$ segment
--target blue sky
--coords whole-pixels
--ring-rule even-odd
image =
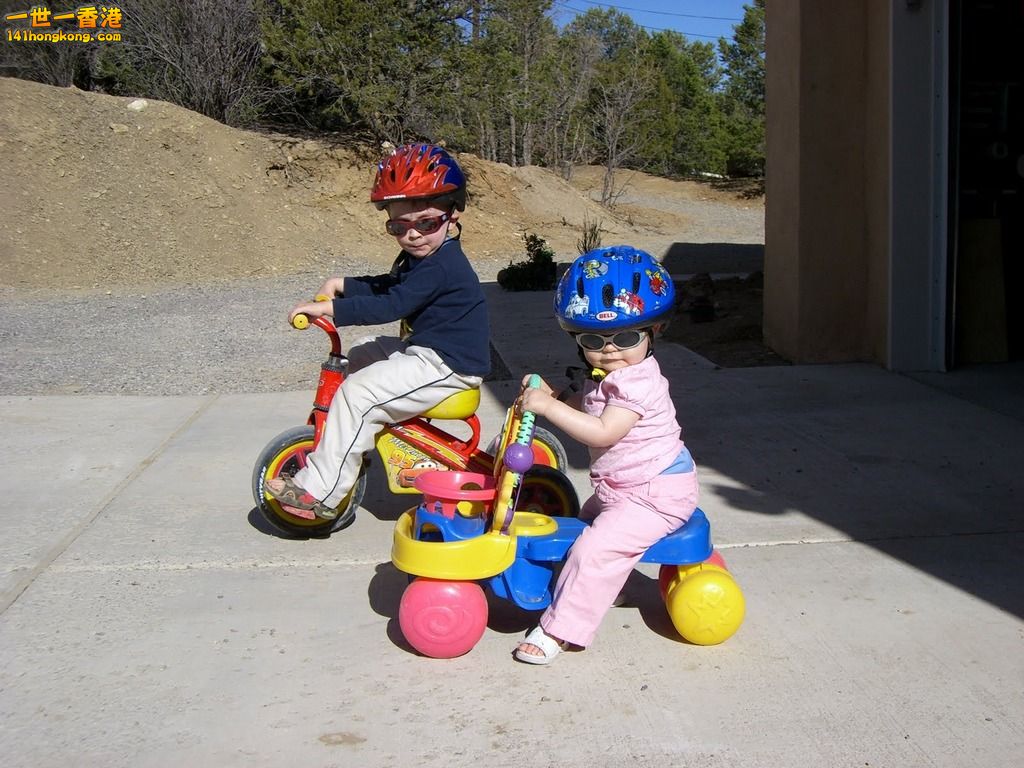
[[[752,4],[753,0],[663,0],[611,0],[604,2],[585,0],[555,0],[553,8],[555,21],[561,26],[577,15],[595,7],[614,8],[631,16],[635,22],[651,31],[659,29],[672,29],[680,32],[693,41],[715,42],[720,37],[732,38],[733,28],[742,20],[745,4]]]

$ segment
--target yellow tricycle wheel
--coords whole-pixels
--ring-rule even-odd
[[[721,568],[705,566],[689,573],[682,572],[668,587],[666,605],[670,617],[677,631],[686,641],[700,645],[713,645],[723,642],[734,634],[742,623],[745,613],[745,600],[739,586],[730,574]]]

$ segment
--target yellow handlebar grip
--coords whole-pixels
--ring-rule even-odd
[[[299,314],[292,320],[292,324],[295,329],[304,330],[308,328],[310,324],[310,320],[308,316],[304,314]],[[331,300],[331,298],[323,294],[317,294],[314,299],[314,301],[318,302]]]

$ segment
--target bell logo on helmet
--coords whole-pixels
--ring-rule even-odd
[[[596,319],[600,321],[612,321],[618,318],[618,313],[611,311],[602,311],[596,314]]]

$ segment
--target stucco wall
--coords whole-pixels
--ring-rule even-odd
[[[799,110],[800,16],[798,3],[781,0],[766,0],[766,188],[763,333],[767,344],[785,357],[797,361],[798,345],[800,275],[799,266],[799,235],[801,227],[800,185],[799,180],[801,114]]]
[[[864,331],[866,360],[886,364],[888,355],[888,340],[891,240],[891,137],[892,133],[890,112],[891,26],[889,3],[877,0],[870,5],[866,23],[867,45],[865,115],[866,119],[865,134],[866,145],[864,154],[866,231],[865,254],[867,269],[865,286],[867,299]]]
[[[767,129],[765,297],[764,334],[769,345],[794,362],[884,361],[888,240],[888,103],[886,42],[890,4],[883,2],[820,3],[813,0],[769,0],[766,7],[767,57],[766,101]]]

